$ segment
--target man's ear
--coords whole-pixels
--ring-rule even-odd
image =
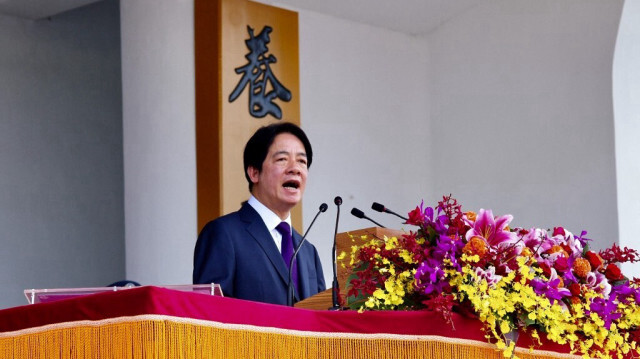
[[[247,169],[247,173],[252,183],[254,184],[258,183],[260,171],[254,167],[250,166]]]

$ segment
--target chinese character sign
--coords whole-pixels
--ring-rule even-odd
[[[237,144],[245,143],[258,128],[274,122],[285,120],[300,125],[299,37],[298,14],[293,11],[248,0],[194,0],[194,21],[196,92],[196,140],[198,231],[212,219],[237,210],[238,203],[246,200],[249,195],[243,168],[243,153]],[[293,227],[302,228],[302,206],[298,205],[292,211]]]
[[[291,92],[280,83],[271,69],[270,64],[278,62],[276,58],[273,54],[268,54],[268,45],[270,41],[269,35],[273,29],[269,26],[265,26],[260,33],[254,36],[254,29],[247,25],[249,36],[245,43],[249,51],[244,57],[249,61],[244,65],[235,69],[236,73],[242,75],[240,80],[229,97],[230,103],[237,99],[247,86],[249,89],[249,113],[256,118],[262,118],[267,115],[271,115],[278,119],[282,119],[282,110],[274,101],[278,99],[286,102],[290,101],[292,97]]]

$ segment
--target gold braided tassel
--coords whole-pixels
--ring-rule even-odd
[[[128,358],[161,359],[218,358],[222,359],[325,358],[346,359],[365,358],[390,359],[405,358],[414,359],[434,358],[503,359],[503,353],[488,343],[438,337],[423,337],[376,334],[372,335],[341,333],[298,332],[269,328],[223,324],[196,320],[157,316],[141,316],[88,322],[67,323],[9,333],[0,333],[0,359],[26,359]],[[563,354],[523,350],[516,353],[521,359],[545,358],[565,358],[574,356]]]

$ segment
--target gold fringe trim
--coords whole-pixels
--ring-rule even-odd
[[[55,324],[12,332],[0,333],[0,358],[14,359],[129,358],[161,359],[188,358],[219,358],[224,359],[247,358],[263,359],[280,358],[334,358],[338,359],[365,358],[421,358],[503,359],[503,353],[489,343],[436,336],[423,336],[379,334],[333,333],[310,332],[244,325],[239,325],[160,315],[143,315],[131,317],[124,317],[94,321],[83,321]],[[522,348],[517,348],[516,353],[521,359],[548,358],[581,358],[573,355]]]

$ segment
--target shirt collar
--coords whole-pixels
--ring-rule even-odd
[[[282,219],[252,195],[248,200],[248,204],[252,206],[260,216],[265,224],[269,231],[273,231],[279,223],[283,221]],[[290,214],[284,221],[288,223],[291,228],[291,218]]]

